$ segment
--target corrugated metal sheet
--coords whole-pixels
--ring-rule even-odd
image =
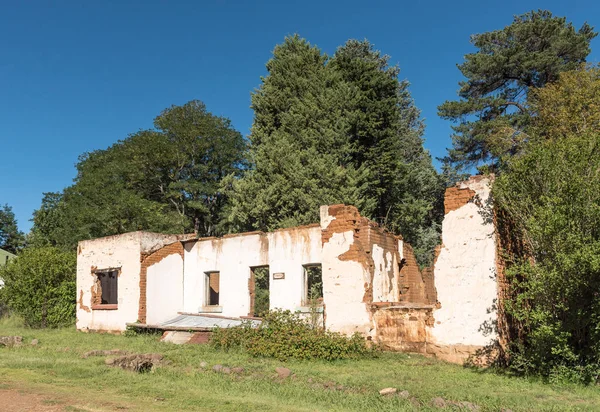
[[[221,318],[214,316],[191,315],[181,314],[176,317],[159,325],[162,328],[168,329],[169,327],[184,328],[202,328],[211,329],[215,327],[225,328],[242,325],[242,319],[226,318]],[[253,326],[258,326],[261,322],[257,320],[247,320],[247,322],[251,322]]]

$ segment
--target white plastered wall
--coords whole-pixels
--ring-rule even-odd
[[[398,249],[396,254],[396,250],[387,250],[376,243],[372,245],[371,255],[373,259],[374,268],[373,281],[373,302],[397,302],[399,299],[399,266],[398,257],[402,258],[402,250]],[[401,240],[394,242],[395,246],[401,247]]]
[[[370,275],[364,266],[359,262],[350,260],[340,260],[339,256],[347,252],[355,240],[353,229],[340,233],[334,233],[331,237],[322,247],[322,262],[324,301],[326,316],[326,327],[331,330],[346,334],[357,332],[367,335],[371,334],[373,329],[367,308],[363,300],[365,292],[365,284],[370,283]],[[325,230],[335,218],[329,214],[329,206],[321,206],[320,212],[321,218],[321,229]]]
[[[278,308],[286,310],[295,311],[302,306],[302,301],[304,293],[304,265],[321,263],[321,230],[319,226],[312,227],[302,227],[279,230],[267,234],[269,242],[270,295],[270,309]],[[273,273],[283,273],[283,279],[273,279]]]
[[[126,322],[136,322],[138,314],[140,291],[139,287],[140,273],[140,231],[126,234],[79,242],[77,262],[77,329],[104,330],[124,330]],[[110,268],[120,268],[120,273],[118,279],[118,310],[92,310],[92,290],[96,285],[96,276],[91,272],[95,268],[99,270]]]
[[[183,308],[183,257],[177,252],[166,257],[159,262],[148,267],[146,271],[147,276],[146,309],[146,323],[153,325],[174,318]]]
[[[434,268],[435,283],[440,308],[434,312],[435,325],[429,329],[430,341],[440,345],[466,345],[485,346],[495,338],[495,334],[487,335],[483,333],[482,326],[486,323],[495,321],[496,314],[491,310],[495,304],[497,296],[496,267],[496,240],[493,222],[491,218],[490,191],[490,183],[488,178],[477,177],[461,183],[461,188],[468,188],[476,192],[476,200],[446,214],[442,226],[442,247]]]
[[[244,234],[215,239],[202,239],[185,243],[183,311],[193,313],[205,311],[205,291],[206,273],[216,271],[220,272],[219,300],[220,314],[224,316],[247,316],[250,312],[250,303],[249,282],[252,267],[269,266],[270,308],[295,310],[300,306],[302,298],[303,272],[303,265],[321,263],[321,236],[319,226],[284,229],[269,233]],[[273,280],[273,273],[284,273],[283,278]]]
[[[268,265],[268,241],[264,234],[243,234],[237,236],[220,238],[202,239],[184,244],[184,276],[183,283],[184,287],[183,308],[185,312],[195,313],[203,311],[205,304],[205,291],[206,273],[216,271],[220,272],[219,298],[220,314],[224,316],[248,316],[250,309],[250,299],[248,283],[251,267]]]
[[[148,253],[161,247],[165,244],[177,240],[177,235],[165,235],[139,231],[79,242],[78,246],[77,267],[77,317],[76,328],[83,330],[98,330],[121,331],[126,329],[126,323],[137,322],[140,297],[140,286],[141,252]],[[116,310],[93,310],[92,305],[92,288],[95,288],[97,277],[91,272],[94,268],[100,270],[110,268],[120,268],[118,280],[118,302]]]

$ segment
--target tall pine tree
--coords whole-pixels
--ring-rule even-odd
[[[350,149],[340,111],[333,103],[339,100],[333,97],[338,91],[330,86],[331,82],[326,69],[327,57],[316,47],[296,35],[286,38],[281,45],[276,46],[271,59],[267,64],[268,75],[262,79],[262,83],[252,96],[252,105],[255,115],[250,137],[251,149],[251,158],[254,168],[240,181],[231,180],[229,222],[233,225],[232,230],[249,229],[270,230],[316,222],[320,205],[336,203],[354,204],[364,210],[370,210],[372,206],[364,195],[365,171],[362,167],[355,168],[349,155]]]
[[[540,10],[516,16],[511,24],[503,29],[471,36],[471,42],[478,50],[465,56],[465,61],[458,67],[466,79],[460,82],[459,101],[445,101],[438,109],[441,117],[454,122],[453,145],[444,161],[461,169],[476,166],[498,171],[511,156],[520,152],[527,141],[526,132],[532,118],[526,106],[529,91],[557,81],[561,72],[577,69],[590,53],[590,42],[598,34],[585,22],[578,31],[563,17],[553,16],[550,11]]]

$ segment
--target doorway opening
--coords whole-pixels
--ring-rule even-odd
[[[268,312],[270,307],[269,286],[269,266],[250,267],[249,291],[250,297],[250,307],[249,316],[259,317]]]

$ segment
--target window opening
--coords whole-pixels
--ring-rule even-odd
[[[100,301],[101,304],[107,304],[116,305],[118,302],[118,269],[111,269],[107,270],[96,271],[96,275],[99,283],[101,292]]]
[[[307,306],[322,305],[323,303],[322,269],[321,264],[312,264],[308,265],[304,265],[304,278],[303,301],[303,305]]]
[[[207,272],[205,286],[206,284],[206,296],[205,298],[206,306],[219,306],[220,281],[220,273],[215,271],[216,272]]]

